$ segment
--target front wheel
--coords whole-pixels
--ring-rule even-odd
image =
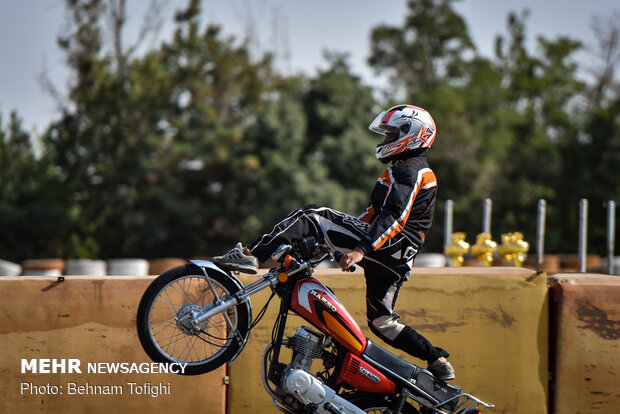
[[[203,322],[198,327],[190,325],[188,321],[201,312],[205,306],[213,304],[218,300],[225,300],[240,290],[239,286],[225,274],[207,269],[211,285],[200,268],[192,263],[168,270],[156,278],[146,290],[139,305],[137,316],[137,330],[142,347],[154,362],[187,364],[184,374],[193,375],[209,372],[230,361],[244,344],[250,324],[249,306],[244,303],[232,307]]]

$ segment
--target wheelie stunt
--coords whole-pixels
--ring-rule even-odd
[[[424,109],[409,105],[399,105],[379,114],[368,129],[384,136],[375,153],[379,161],[393,163],[379,178],[371,194],[368,209],[358,218],[328,208],[311,205],[296,210],[275,226],[271,232],[260,237],[245,248],[240,244],[224,255],[214,258],[213,262],[199,261],[167,271],[156,279],[146,291],[139,306],[137,323],[140,340],[148,355],[157,362],[187,362],[186,374],[197,374],[207,372],[234,360],[243,349],[253,326],[257,323],[268,303],[253,323],[249,296],[268,287],[282,300],[271,341],[264,350],[261,372],[264,386],[278,408],[287,413],[359,413],[371,411],[401,413],[476,413],[479,408],[492,406],[444,382],[456,378],[447,352],[433,345],[415,330],[401,322],[394,308],[400,287],[409,279],[414,260],[430,229],[438,183],[423,154],[433,143],[436,135],[434,120]],[[331,291],[312,276],[315,266],[327,259],[338,261],[344,271],[358,263],[364,270],[367,287],[367,319],[371,331],[391,345],[427,362],[426,370],[399,358],[366,338],[357,324]],[[272,258],[279,265],[245,287],[230,271],[256,274],[260,263]],[[289,310],[299,315],[321,332],[302,325],[292,337],[284,338],[284,330]],[[281,346],[293,349],[292,361],[287,364],[279,361]],[[311,366],[313,360],[321,360],[324,369],[312,375]]]

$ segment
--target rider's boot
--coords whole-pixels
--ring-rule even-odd
[[[212,257],[212,262],[228,270],[251,274],[258,274],[258,259],[245,251],[241,243],[237,243],[235,247],[225,254],[221,256]]]
[[[437,378],[441,380],[446,381],[455,379],[455,372],[451,364],[447,361],[443,362],[435,363],[429,365],[427,369]]]

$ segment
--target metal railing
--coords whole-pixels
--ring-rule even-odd
[[[579,227],[578,250],[578,271],[582,273],[586,272],[588,226],[588,199],[581,199],[579,203]],[[611,275],[614,273],[615,225],[616,227],[615,201],[609,200],[605,205],[607,212],[607,224],[606,253],[607,259],[605,272]],[[546,210],[547,204],[545,199],[539,199],[537,206],[536,247],[536,262],[537,270],[541,270],[543,265],[545,240],[546,216]],[[453,217],[454,205],[453,200],[446,200],[445,205],[444,248],[452,242],[453,229],[454,225]],[[482,229],[482,233],[491,234],[491,222],[492,200],[488,198],[483,201]]]

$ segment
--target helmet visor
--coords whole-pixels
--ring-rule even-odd
[[[369,126],[368,129],[373,132],[381,135],[385,135],[386,131],[385,129],[380,127],[380,125],[384,118],[387,112],[383,111],[375,118]]]
[[[400,138],[408,135],[417,136],[423,127],[423,123],[419,119],[411,118],[404,122],[400,123],[400,126],[382,124],[382,123],[387,112],[383,111],[375,118],[368,128],[371,131],[384,136],[388,133],[395,135],[395,138]]]

